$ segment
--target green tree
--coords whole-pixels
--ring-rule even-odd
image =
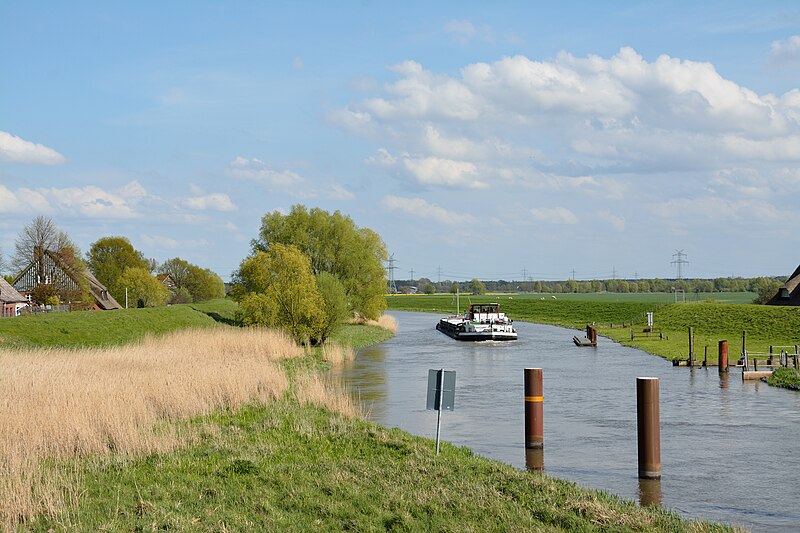
[[[782,283],[774,278],[761,277],[754,280],[754,288],[758,295],[754,300],[754,303],[759,304],[764,304],[774,296],[775,296]]]
[[[38,305],[58,305],[60,302],[58,291],[55,285],[51,284],[39,283],[31,292],[31,298],[33,302]]]
[[[325,316],[323,296],[319,293],[309,258],[295,246],[273,243],[268,251],[256,250],[254,254],[244,260],[239,268],[239,275],[242,291],[236,293],[240,303],[240,319],[246,325],[259,325],[279,328],[285,330],[298,342],[319,342],[324,328]]]
[[[209,269],[204,269],[177,257],[167,260],[158,267],[158,274],[168,274],[181,294],[186,294],[179,289],[184,289],[188,292],[191,301],[198,302],[225,296],[225,289],[223,280],[215,273]]]
[[[477,295],[482,295],[486,293],[486,288],[483,282],[476,278],[473,278],[470,282],[469,287],[472,294]]]
[[[340,328],[349,315],[349,309],[346,293],[344,287],[338,279],[333,275],[323,271],[316,276],[317,287],[322,298],[323,302],[324,314],[323,322],[318,341],[322,343]]]
[[[277,211],[264,215],[258,239],[252,241],[253,251],[267,251],[275,244],[294,245],[309,258],[313,273],[329,272],[338,278],[345,289],[350,307],[355,312],[369,319],[376,319],[386,307],[384,292],[386,284],[384,263],[387,258],[385,246],[379,235],[367,228],[359,228],[349,216],[342,215],[338,210],[332,214],[318,208],[308,210],[304,205],[295,205],[287,216]]]
[[[455,294],[459,292],[459,284],[456,282],[452,282],[450,286],[450,293]]]
[[[111,295],[119,302],[124,301],[125,293],[125,285],[120,282],[126,269],[131,268],[141,268],[149,270],[150,264],[139,251],[134,248],[127,238],[120,236],[102,237],[93,243],[86,255],[88,268],[101,283],[105,285]]]
[[[169,290],[161,282],[156,279],[146,267],[132,267],[125,270],[120,278],[120,282],[123,286],[128,288],[128,295],[129,299],[136,303],[136,307],[157,307],[165,305],[170,295]]]
[[[434,284],[430,283],[424,286],[424,293],[430,295],[435,294],[436,290]]]

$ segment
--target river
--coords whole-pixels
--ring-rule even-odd
[[[584,333],[552,326],[515,322],[520,338],[513,342],[460,343],[433,329],[439,317],[424,313],[391,312],[400,325],[397,336],[385,343],[360,350],[354,361],[334,372],[362,401],[372,421],[422,436],[436,438],[436,412],[425,410],[428,369],[456,370],[455,411],[442,413],[442,440],[525,470],[523,368],[543,367],[545,445],[544,470],[549,475],[646,503],[655,501],[685,517],[722,521],[757,531],[795,531],[800,529],[800,393],[770,387],[761,382],[743,382],[737,368],[721,378],[716,368],[676,368],[659,357],[600,338],[597,348],[577,348],[571,338]],[[636,379],[640,375],[660,378],[661,453],[662,481],[644,483],[638,479],[636,429]]]

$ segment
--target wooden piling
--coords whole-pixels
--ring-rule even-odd
[[[719,362],[718,373],[728,373],[728,344],[727,340],[720,340],[718,350],[718,358]]]
[[[690,326],[688,329],[688,334],[689,340],[688,338],[689,348],[689,366],[693,366],[694,356],[693,328]]]
[[[707,367],[708,365],[708,346],[707,344],[704,348],[704,356],[703,367]]]
[[[524,373],[525,417],[525,444],[526,448],[543,448],[544,441],[543,426],[543,399],[542,368],[525,368]]]
[[[651,377],[637,377],[636,387],[637,397],[637,425],[638,447],[638,471],[640,479],[661,479],[660,440],[659,378]]]

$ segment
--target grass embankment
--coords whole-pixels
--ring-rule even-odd
[[[529,296],[490,295],[461,297],[462,312],[470,302],[477,303],[495,301],[500,302],[502,309],[514,319],[581,329],[591,323],[595,323],[599,333],[628,346],[633,346],[668,359],[686,359],[688,355],[688,328],[692,326],[695,339],[695,356],[701,361],[707,345],[709,362],[716,362],[718,340],[729,340],[729,358],[735,361],[741,349],[742,330],[747,331],[747,348],[749,352],[769,352],[769,346],[793,346],[800,343],[800,308],[743,304],[730,304],[706,301],[671,304],[660,304],[648,302],[548,299],[540,300]],[[446,313],[453,313],[452,295],[392,296],[387,298],[390,309]],[[646,338],[643,334],[647,311],[654,311],[654,335]],[[611,324],[618,325],[632,324],[636,338],[631,342],[631,328],[610,328]],[[665,339],[661,339],[658,332],[663,332]]]
[[[58,346],[63,347],[112,346],[138,341],[148,334],[160,334],[190,328],[206,328],[218,325],[215,316],[232,319],[237,305],[231,300],[220,299],[200,304],[183,304],[157,308],[135,309],[124,309],[104,312],[92,311],[81,311],[62,313],[47,313],[0,320],[0,347],[16,348]]]
[[[309,353],[264,331],[219,327],[173,333],[122,346],[91,349],[0,350],[3,371],[0,392],[0,528],[35,530],[296,530],[510,530],[519,531],[596,530],[725,531],[725,526],[684,521],[674,514],[658,509],[637,507],[634,503],[472,456],[469,450],[444,445],[442,455],[436,460],[431,441],[358,420],[353,400],[313,372],[324,365],[320,352]],[[350,325],[341,334],[350,342],[361,344],[390,335],[362,325]]]

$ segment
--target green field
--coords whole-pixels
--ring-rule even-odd
[[[461,312],[471,303],[499,302],[503,311],[507,312],[513,319],[574,328],[583,330],[587,324],[595,323],[599,333],[628,346],[633,346],[668,359],[686,359],[688,355],[688,328],[692,326],[695,338],[695,355],[701,360],[708,345],[709,361],[716,362],[718,340],[728,340],[730,358],[735,361],[741,349],[742,330],[747,332],[747,348],[749,352],[769,352],[769,346],[793,346],[800,343],[800,308],[731,303],[708,299],[675,304],[662,301],[643,301],[637,298],[658,295],[628,294],[624,300],[612,299],[621,295],[607,293],[596,295],[558,295],[554,298],[531,295],[509,295],[461,296]],[[456,311],[450,294],[444,295],[400,295],[387,297],[390,309],[451,314]],[[654,311],[654,331],[663,333],[665,338],[658,335],[647,337],[642,335],[648,311]],[[713,293],[718,294],[737,295],[733,300],[743,301],[748,293]],[[631,341],[631,323],[636,337],[635,341]],[[580,296],[593,297],[584,301]]]

